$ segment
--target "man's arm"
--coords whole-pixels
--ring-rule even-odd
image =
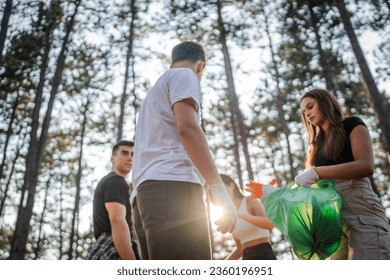
[[[195,108],[195,101],[191,99],[187,99],[176,103],[173,106],[178,133],[185,150],[198,170],[209,186],[223,182],[216,167],[212,158],[206,138],[201,128],[198,123]]]
[[[237,210],[235,206],[227,193],[225,186],[213,161],[206,138],[201,128],[198,123],[196,111],[196,104],[194,100],[190,99],[177,102],[173,106],[177,130],[183,146],[191,160],[202,176],[205,180],[212,196],[213,203],[221,207],[224,211],[224,216],[216,222],[218,226],[217,230],[223,233],[233,232],[237,216]]]
[[[132,251],[131,236],[130,231],[126,219],[126,207],[120,203],[114,202],[109,202],[104,204],[109,215],[113,238],[115,247],[118,252],[120,256],[123,260],[136,260],[133,250]]]

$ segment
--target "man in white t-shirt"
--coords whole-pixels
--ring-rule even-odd
[[[236,208],[227,193],[223,182],[211,156],[206,138],[199,124],[199,113],[201,96],[200,83],[205,65],[205,52],[203,46],[195,42],[185,41],[175,46],[172,51],[172,63],[170,69],[161,76],[149,92],[141,106],[136,131],[133,162],[133,175],[132,182],[134,189],[132,195],[132,202],[134,210],[134,222],[138,239],[141,247],[142,259],[162,260],[167,259],[211,259],[211,250],[208,219],[204,199],[204,182],[207,186],[213,198],[213,203],[221,207],[224,211],[223,217],[216,222],[221,233],[233,232],[237,216]]]

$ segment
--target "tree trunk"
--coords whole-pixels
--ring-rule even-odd
[[[7,152],[9,141],[12,135],[12,128],[15,118],[16,110],[18,106],[19,102],[19,90],[13,105],[11,116],[9,121],[8,128],[6,134],[6,138],[4,143],[3,152],[3,156],[2,161],[0,167],[0,183],[5,177],[5,176],[3,172],[4,167],[6,163]]]
[[[51,37],[53,29],[54,23],[50,22],[45,30],[45,37],[44,50],[40,67],[40,71],[39,80],[36,92],[34,103],[34,107],[31,118],[32,119],[31,126],[29,148],[26,158],[26,165],[25,178],[34,178],[34,171],[33,171],[37,158],[38,137],[37,134],[39,127],[39,123],[40,109],[42,105],[43,99],[43,92],[50,51],[51,49]],[[25,179],[21,189],[20,201],[18,209],[18,213],[17,222],[19,218],[22,219],[23,215],[25,201],[25,197],[28,187],[28,183]],[[15,233],[23,230],[18,228],[22,225],[22,221],[16,223],[14,235],[11,241],[11,252],[12,250],[16,251],[20,249],[13,249],[14,243],[17,243],[17,236],[15,236]],[[39,15],[43,14],[42,13],[42,3],[39,7]]]
[[[232,128],[234,141],[233,147],[234,157],[236,159],[235,161],[236,173],[239,181],[239,185],[240,187],[243,186],[243,181],[242,170],[239,153],[239,144],[237,126],[235,125],[235,121],[233,113],[231,113],[230,116],[230,120]]]
[[[59,87],[61,83],[62,74],[65,64],[65,54],[69,41],[71,32],[73,28],[75,16],[77,13],[81,0],[75,0],[75,9],[66,25],[66,31],[58,58],[56,68],[53,79],[47,110],[42,124],[40,136],[38,140],[37,134],[39,122],[39,113],[42,100],[42,96],[39,97],[41,98],[34,108],[33,121],[31,132],[30,146],[26,160],[26,170],[24,178],[23,189],[28,192],[26,204],[24,205],[20,205],[15,228],[14,235],[11,242],[10,259],[24,259],[26,251],[26,245],[28,237],[33,209],[37,183],[42,161],[43,154],[45,149],[54,101]],[[39,98],[38,93],[36,99]],[[22,203],[24,204],[24,198]]]
[[[135,0],[131,0],[131,19],[127,49],[126,58],[125,74],[122,95],[120,103],[120,113],[118,125],[118,132],[117,141],[121,140],[123,135],[124,116],[125,112],[125,108],[126,102],[128,98],[127,88],[128,84],[130,68],[130,64],[134,67],[134,64],[131,64],[131,58],[132,60],[133,54],[134,29],[134,24],[137,11],[136,12],[135,4]],[[133,83],[133,88],[135,88],[135,86]]]
[[[353,50],[361,71],[362,75],[367,87],[371,97],[378,120],[381,131],[382,140],[384,144],[387,154],[388,160],[390,163],[390,116],[385,107],[386,101],[380,93],[374,80],[355,33],[350,20],[350,16],[345,4],[343,0],[335,0],[338,9],[346,32],[349,38]]]
[[[318,49],[320,63],[323,71],[323,75],[325,79],[326,83],[326,86],[327,90],[331,92],[337,97],[337,95],[335,87],[333,81],[332,72],[325,53],[322,47],[321,38],[320,34],[319,33],[318,22],[318,18],[316,14],[314,13],[313,8],[313,3],[309,2],[308,5],[311,17],[311,21],[312,27],[316,37],[317,47],[317,51]]]
[[[134,58],[131,63],[132,67],[131,66],[132,72],[132,80],[133,84],[132,91],[133,100],[132,105],[134,109],[134,113],[133,122],[134,128],[136,128],[136,124],[137,118],[136,120],[136,115],[138,111],[139,105],[139,99],[136,94],[136,80],[135,67],[135,63]]]
[[[64,199],[63,198],[63,187],[61,187],[65,184],[60,184],[59,203],[59,222],[58,220],[59,226],[58,225],[59,231],[59,252],[58,256],[59,255],[58,259],[61,261],[64,255],[64,251],[63,247],[64,241],[64,234],[62,234],[64,231],[63,227],[64,221],[64,208],[63,203]],[[60,182],[63,182],[63,175],[60,175]]]
[[[42,237],[42,234],[44,222],[45,213],[47,208],[47,204],[48,192],[50,185],[50,177],[49,179],[46,183],[45,193],[43,207],[40,219],[39,221],[38,238],[36,242],[33,250],[34,250],[34,258],[36,261],[39,257],[40,253],[42,249],[43,243],[42,245],[44,238],[45,240],[45,236],[44,232]]]
[[[23,145],[24,141],[21,141],[20,147],[19,145],[18,145],[14,159],[13,158],[11,169],[9,174],[8,177],[7,183],[5,184],[5,188],[3,191],[3,197],[1,198],[0,209],[0,217],[2,217],[3,211],[5,207],[5,202],[8,196],[8,193],[11,181],[15,168],[15,166],[16,162],[20,155],[20,151]],[[21,128],[19,131],[19,135],[20,133],[20,132]]]
[[[70,239],[69,242],[68,258],[69,260],[73,259],[73,248],[75,241],[75,236],[79,236],[76,230],[76,222],[79,212],[80,201],[81,185],[82,171],[83,149],[87,120],[87,116],[89,108],[90,102],[89,98],[87,96],[87,100],[82,113],[83,119],[81,132],[80,139],[81,137],[80,144],[80,152],[78,162],[78,171],[76,177],[76,191],[74,207],[72,219]],[[77,238],[76,240],[76,248],[77,246]]]
[[[243,120],[242,114],[239,108],[238,104],[238,100],[235,89],[233,74],[229,52],[226,40],[226,32],[222,18],[221,8],[221,4],[220,0],[216,1],[218,17],[217,21],[219,33],[219,41],[222,47],[222,51],[224,59],[225,71],[227,80],[228,88],[227,88],[229,99],[229,103],[233,117],[233,122],[234,126],[233,129],[237,129],[238,133],[238,139],[241,143],[246,163],[247,170],[249,179],[253,181],[253,172],[249,156],[247,136],[248,135],[247,128]],[[239,162],[239,158],[235,160]]]
[[[290,179],[295,178],[296,174],[296,170],[294,166],[294,161],[290,143],[289,139],[291,132],[288,126],[287,121],[285,117],[286,113],[283,108],[284,104],[286,104],[285,98],[284,98],[279,84],[281,80],[280,74],[278,69],[278,65],[276,61],[274,52],[273,47],[271,35],[269,29],[268,19],[265,14],[265,29],[268,39],[269,44],[269,48],[271,53],[272,66],[275,73],[275,78],[277,90],[277,94],[276,98],[277,106],[278,116],[286,142],[287,146],[287,156],[290,168]]]
[[[12,13],[13,3],[12,5],[12,0],[6,0],[2,19],[1,23],[0,34],[0,63],[1,63],[3,55],[2,54],[4,49],[5,43],[6,38],[9,25],[9,20]]]

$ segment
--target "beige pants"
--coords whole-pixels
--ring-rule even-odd
[[[390,226],[379,198],[372,189],[370,182],[367,177],[362,179],[348,181],[336,184],[336,189],[342,199],[342,207],[341,214],[343,225],[343,233],[341,243],[339,249],[329,258],[337,260],[340,259],[363,260],[390,260]]]

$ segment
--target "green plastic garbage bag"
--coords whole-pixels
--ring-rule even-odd
[[[277,228],[281,230],[292,246],[294,252],[298,258],[303,260],[316,259],[325,259],[337,250],[340,244],[342,232],[341,216],[340,214],[342,202],[340,197],[336,191],[333,180],[325,179],[318,181],[309,187],[304,187],[300,186],[294,181],[281,188],[276,188],[271,192],[264,192],[261,200],[269,218]]]

